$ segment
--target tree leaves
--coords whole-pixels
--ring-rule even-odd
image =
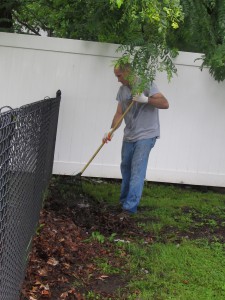
[[[203,53],[202,57],[203,61],[201,68],[208,67],[211,75],[218,81],[223,81],[225,78],[225,54],[224,50],[225,44],[225,1],[205,0],[181,0],[182,7],[185,15],[184,22],[180,24],[180,26],[175,35],[173,31],[167,36],[168,45],[177,47],[180,51],[187,51]]]
[[[175,70],[171,63],[168,64],[168,58],[159,63],[156,57],[163,57],[164,49],[167,48],[166,41],[167,32],[169,28],[172,30],[178,28],[178,23],[182,20],[183,16],[179,0],[156,0],[152,1],[146,0],[101,0],[97,1],[89,0],[82,1],[58,0],[45,1],[41,0],[32,1],[28,0],[23,0],[17,9],[13,10],[14,24],[17,32],[27,32],[39,35],[42,29],[50,36],[115,43],[122,45],[124,53],[120,54],[128,57],[139,77],[144,81],[152,81],[157,71],[166,71],[169,79]]]
[[[153,80],[157,71],[167,72],[168,80],[177,71],[172,61],[172,53],[177,53],[176,49],[183,51],[199,52],[204,54],[202,67],[209,67],[210,72],[217,81],[225,80],[224,48],[225,42],[225,1],[205,0],[108,0],[79,0],[75,1],[67,0],[53,0],[49,1],[39,0],[34,1],[28,0],[3,0],[0,5],[0,25],[10,31],[13,29],[17,32],[26,32],[39,35],[42,29],[50,36],[105,42],[120,44],[121,55],[127,56],[138,74],[144,80]],[[169,53],[164,57],[165,50]]]

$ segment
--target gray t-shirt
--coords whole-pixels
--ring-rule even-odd
[[[123,140],[126,141],[134,142],[139,140],[151,138],[160,136],[160,131],[159,116],[158,109],[147,103],[146,104],[135,102],[124,118],[126,125],[124,131],[124,136]],[[127,86],[122,85],[119,89],[116,100],[120,102],[122,106],[123,112],[124,112],[130,103],[132,99],[131,89]],[[149,87],[149,89],[145,89],[144,92],[145,96],[151,96],[159,92],[159,91],[155,83],[152,83]]]

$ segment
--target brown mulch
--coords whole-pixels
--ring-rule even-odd
[[[89,292],[94,292],[101,299],[118,299],[117,289],[120,289],[121,293],[120,299],[127,299],[127,293],[126,286],[130,278],[129,272],[126,266],[127,258],[127,254],[122,246],[118,256],[118,243],[105,239],[104,243],[92,237],[93,231],[108,237],[115,235],[115,238],[124,239],[126,243],[131,238],[141,232],[130,217],[120,218],[118,207],[110,207],[85,195],[78,195],[73,194],[73,199],[64,199],[54,185],[49,187],[51,192],[45,203],[45,205],[40,214],[39,227],[34,238],[26,273],[21,292],[20,300],[44,300],[49,299],[56,300],[60,299],[73,300],[83,300]],[[104,258],[112,268],[122,270],[114,274],[104,274],[95,261]]]

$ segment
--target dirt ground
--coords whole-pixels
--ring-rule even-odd
[[[50,187],[50,194],[46,200],[40,216],[40,224],[33,242],[32,250],[30,255],[25,279],[22,287],[21,300],[32,300],[36,299],[40,300],[49,299],[56,300],[60,299],[77,300],[85,299],[82,295],[91,291],[99,295],[99,299],[118,299],[116,296],[116,290],[125,287],[130,278],[130,274],[126,268],[126,253],[121,252],[119,257],[115,254],[117,245],[106,240],[102,243],[98,238],[98,234],[103,234],[106,238],[116,234],[116,238],[128,240],[140,232],[132,218],[121,218],[119,208],[117,207],[110,207],[83,194],[75,195],[67,195],[66,200],[62,198],[61,194],[54,185]],[[121,269],[123,275],[114,274],[110,275],[106,275],[98,268],[94,262],[103,257],[115,268]],[[93,232],[97,232],[97,239],[91,238]],[[124,291],[124,299],[126,299],[126,288]]]
[[[126,286],[131,277],[126,266],[127,255],[122,248],[118,257],[118,244],[110,242],[106,239],[101,243],[101,235],[108,237],[115,235],[117,239],[128,241],[137,238],[142,239],[149,243],[153,243],[156,238],[147,232],[143,232],[138,226],[137,218],[121,218],[119,207],[115,206],[110,206],[105,203],[94,200],[80,191],[76,193],[70,193],[66,186],[60,186],[60,190],[54,183],[50,185],[49,194],[40,215],[40,224],[33,242],[32,250],[30,255],[25,279],[22,287],[21,300],[44,300],[48,299],[57,300],[63,299],[70,300],[85,300],[83,295],[93,292],[101,299],[118,300],[117,290],[122,289],[121,299],[127,299],[128,292]],[[216,239],[221,242],[225,243],[225,227],[221,225],[225,220],[220,220],[215,216],[210,216],[210,221],[215,220],[219,226],[210,226],[208,220],[202,219],[201,214],[188,207],[183,207],[183,214],[192,214],[196,225],[184,232],[172,227],[165,227],[160,234],[161,242],[178,242],[185,238],[194,239],[203,237],[209,240]],[[114,268],[120,269],[121,272],[109,275],[104,273],[99,267],[96,261],[103,258]],[[96,238],[93,238],[93,233],[96,233]],[[140,222],[145,221],[140,217]],[[145,210],[144,206],[139,210]]]

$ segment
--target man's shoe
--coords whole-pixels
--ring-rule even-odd
[[[125,218],[126,219],[131,218],[129,217],[133,214],[127,210],[122,210],[122,212],[118,214],[118,216],[122,222]]]

